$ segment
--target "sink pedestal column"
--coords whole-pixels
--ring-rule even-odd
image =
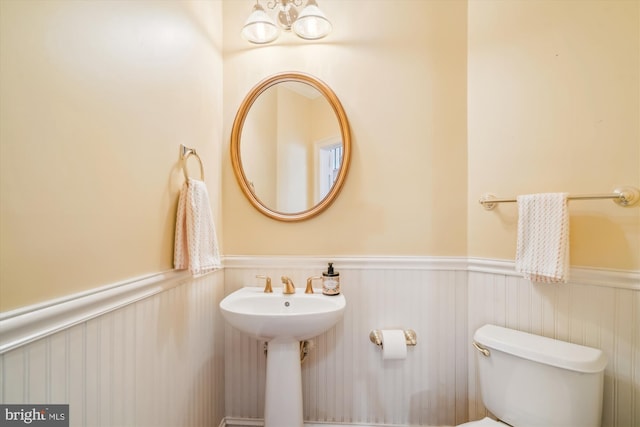
[[[303,409],[300,352],[299,342],[292,338],[275,338],[268,342],[265,396],[265,427],[303,427]]]

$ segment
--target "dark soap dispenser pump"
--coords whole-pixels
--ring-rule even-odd
[[[334,271],[333,267],[333,263],[329,263],[327,271],[322,273],[322,293],[325,295],[336,295],[340,294],[340,280],[339,273]]]

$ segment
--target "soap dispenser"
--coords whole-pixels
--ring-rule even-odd
[[[322,273],[322,293],[325,295],[336,295],[340,294],[340,280],[339,273],[334,271],[333,267],[333,263],[328,263],[328,267],[327,271]]]

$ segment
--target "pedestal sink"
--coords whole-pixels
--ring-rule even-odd
[[[249,335],[268,342],[265,400],[265,427],[303,427],[302,389],[299,342],[316,336],[330,329],[342,318],[346,305],[346,301],[343,295],[331,296],[322,295],[318,289],[314,294],[297,293],[289,295],[282,294],[282,290],[276,290],[272,293],[264,293],[261,287],[245,287],[230,294],[221,301],[220,306],[224,318],[231,325]]]

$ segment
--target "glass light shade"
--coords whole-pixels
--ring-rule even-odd
[[[331,24],[324,14],[319,8],[314,0],[309,0],[306,7],[301,11],[297,19],[292,26],[293,31],[300,37],[304,39],[311,40],[319,39],[325,37],[331,32],[332,28]]]
[[[241,32],[243,37],[252,43],[259,44],[264,44],[274,41],[279,35],[280,30],[264,10],[260,4],[256,3]]]

